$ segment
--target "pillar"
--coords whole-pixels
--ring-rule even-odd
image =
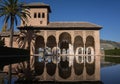
[[[86,80],[86,73],[85,60],[85,52],[86,48],[85,50],[86,45],[85,47],[86,39],[87,35],[86,37],[86,31],[83,31],[83,41],[84,47],[83,52],[84,50],[83,54],[84,58],[84,67],[83,76],[83,80]]]
[[[94,36],[95,42],[95,78],[96,80],[100,80],[100,41],[99,30],[96,30],[95,33],[95,38]]]
[[[47,75],[46,65],[45,58],[45,52],[44,53],[44,60],[45,64],[43,76],[44,78],[42,79],[46,80],[47,78],[46,79]],[[44,31],[44,39],[45,45],[44,50],[45,50],[47,41],[47,31]]]

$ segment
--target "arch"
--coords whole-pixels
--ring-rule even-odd
[[[42,56],[45,46],[44,38],[42,36],[38,36],[35,41],[35,54],[41,54]],[[35,61],[40,62],[38,61],[42,58],[37,56],[35,57]]]
[[[86,47],[87,49],[87,47],[92,46],[94,49],[95,42],[94,41],[94,37],[92,36],[87,36],[85,45]]]
[[[56,64],[51,61],[52,62],[47,63],[46,65],[46,69],[47,73],[51,76],[55,75],[57,65],[56,67]]]
[[[59,37],[59,41],[60,43],[65,40],[70,43],[71,43],[71,36],[68,32],[65,32],[61,33]]]
[[[95,46],[94,37],[89,35],[90,36],[87,36],[85,45],[86,49],[85,55],[86,53],[86,57],[85,61],[86,59],[85,64],[87,74],[91,76],[92,75],[95,73],[95,59],[93,58],[95,58],[94,54],[95,50],[94,48]]]
[[[60,77],[64,79],[66,79],[70,77],[71,76],[71,72],[72,68],[71,65],[69,68],[69,61],[65,60],[64,62],[61,56],[61,59],[59,63],[58,62],[58,67],[59,71],[58,69],[59,75]]]
[[[86,56],[87,54],[86,58],[86,62],[89,63],[93,63],[94,61],[94,51],[93,47],[89,47],[87,48],[86,49]]]
[[[45,48],[45,46],[44,37],[42,36],[38,36],[35,41],[35,50],[39,48]]]
[[[39,56],[35,56],[35,64],[34,62],[35,73],[38,75],[42,75],[44,71],[45,63],[43,60],[43,57],[41,56],[44,56],[44,51],[45,45],[44,38],[42,36],[38,36],[35,41],[35,54],[43,55],[38,57]]]
[[[83,47],[84,46],[83,39],[81,36],[76,36],[74,39],[74,50],[76,53],[76,48],[79,47]]]
[[[79,75],[83,74],[84,68],[84,63],[77,63],[76,58],[75,56],[74,60],[74,64],[73,62],[74,66],[73,64],[75,74],[78,75]]]
[[[76,62],[79,63],[83,63],[84,61],[84,56],[83,55],[84,51],[83,47],[79,47],[76,49],[76,53],[74,54],[78,55],[76,57]]]
[[[52,35],[48,37],[47,40],[47,44],[46,44],[48,48],[49,46],[51,49],[57,45],[56,40],[56,38]]]
[[[71,44],[71,35],[69,34],[70,33],[64,32],[60,34],[59,39],[59,46],[61,50],[61,53],[63,49],[65,49],[67,54],[67,49],[69,48],[69,44]]]

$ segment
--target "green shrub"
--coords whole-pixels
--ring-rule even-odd
[[[111,62],[114,63],[120,63],[120,57],[109,57],[105,56],[105,61]]]
[[[105,50],[105,55],[120,55],[120,49],[112,49],[110,50]]]
[[[4,46],[4,44],[5,46],[4,41],[0,40],[0,46]]]

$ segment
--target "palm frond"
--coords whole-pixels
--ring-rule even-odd
[[[5,19],[4,19],[6,23],[9,19],[14,19],[16,26],[18,23],[18,17],[23,21],[27,21],[28,17],[31,17],[30,14],[29,10],[23,7],[23,3],[21,3],[17,0],[2,0],[0,4],[0,17],[5,16]],[[14,16],[14,18],[9,18],[12,16]]]
[[[15,17],[15,24],[17,25],[18,24],[18,20],[16,16]]]
[[[5,15],[4,22],[7,23],[10,17],[9,15]]]

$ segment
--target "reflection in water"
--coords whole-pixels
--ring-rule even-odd
[[[106,84],[120,84],[120,64],[117,65],[106,67],[101,68],[101,81],[105,82],[103,83]]]
[[[69,76],[70,78],[71,72],[71,67],[69,67],[69,63],[66,59],[64,62],[62,57],[61,56],[61,60],[59,64],[58,65],[59,70],[59,74],[62,78],[67,79]]]
[[[53,76],[55,74],[56,68],[56,64],[55,64],[51,61],[52,62],[48,62],[46,65],[47,73],[51,76]]]
[[[86,71],[88,75],[93,75],[95,72],[95,62],[91,63],[90,64],[86,62],[85,67],[86,65]]]
[[[115,62],[117,61],[112,58],[114,57],[108,57],[111,59],[109,60],[105,60],[103,55],[102,59],[103,58],[101,61],[101,81],[105,82],[103,83],[106,84],[120,84],[120,62],[118,63]],[[111,62],[111,60],[114,60],[114,62]],[[120,57],[117,58],[115,57],[115,59],[120,59],[118,58]]]
[[[81,75],[83,73],[84,67],[84,63],[77,63],[76,58],[74,60],[74,70],[76,75]]]
[[[34,64],[36,75],[42,75],[44,71],[45,62],[36,62],[35,66]]]
[[[91,80],[95,80],[93,81],[99,80],[99,78],[98,76],[99,74],[95,74],[95,70],[96,72],[99,68],[100,70],[99,64],[97,70],[95,68],[95,61],[94,48],[92,46],[88,46],[85,48],[81,46],[77,47],[76,46],[76,50],[74,53],[73,45],[69,44],[69,46],[67,46],[67,48],[63,46],[63,47],[61,50],[58,46],[58,49],[57,47],[53,48],[54,49],[48,47],[44,49],[45,48],[38,48],[38,52],[36,54],[34,67],[36,75],[41,77],[43,76],[45,77],[41,80],[51,79],[54,80],[58,80],[65,81],[63,80],[72,81],[80,81]],[[97,59],[98,61],[100,60],[98,59]],[[47,74],[48,76],[48,77],[46,76]],[[98,78],[96,78],[97,76]]]

